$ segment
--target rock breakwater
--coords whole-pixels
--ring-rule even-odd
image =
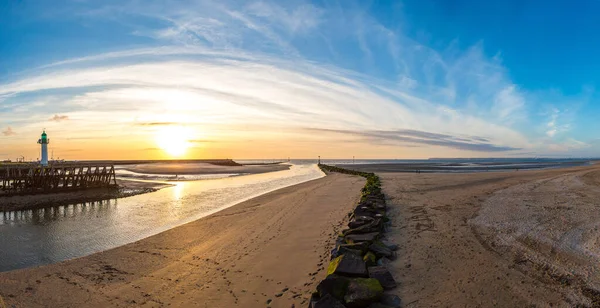
[[[397,283],[385,265],[396,258],[397,245],[391,243],[386,240],[384,234],[390,223],[386,213],[387,208],[385,196],[382,192],[380,178],[373,173],[360,172],[327,165],[319,164],[320,169],[326,172],[334,172],[362,176],[368,180],[362,190],[361,198],[358,205],[349,215],[348,229],[343,230],[338,236],[335,247],[331,252],[331,260],[327,269],[327,277],[317,285],[317,291],[312,294],[309,307],[313,308],[340,307],[354,308],[373,307],[385,308],[394,307],[400,307],[401,301],[396,295],[386,294],[385,290],[396,288]]]

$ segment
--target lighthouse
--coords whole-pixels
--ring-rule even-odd
[[[40,139],[38,140],[38,144],[41,144],[41,159],[40,163],[43,167],[48,165],[48,145],[50,141],[47,137],[45,130],[44,130],[42,134]]]

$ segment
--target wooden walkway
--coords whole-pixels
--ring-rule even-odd
[[[107,187],[117,187],[116,181],[114,165],[110,164],[56,164],[45,167],[37,165],[24,165],[0,165],[0,195],[16,195],[45,193],[92,188]]]

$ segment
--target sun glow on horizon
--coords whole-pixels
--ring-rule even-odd
[[[174,126],[168,126],[162,127],[156,132],[155,139],[158,146],[161,149],[169,155],[175,157],[181,157],[185,155],[190,145],[190,141],[191,133],[189,129],[183,126],[176,125]]]

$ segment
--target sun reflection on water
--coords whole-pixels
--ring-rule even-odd
[[[173,187],[173,196],[175,200],[179,200],[182,198],[186,183],[184,182],[180,182],[175,184],[175,187]]]

